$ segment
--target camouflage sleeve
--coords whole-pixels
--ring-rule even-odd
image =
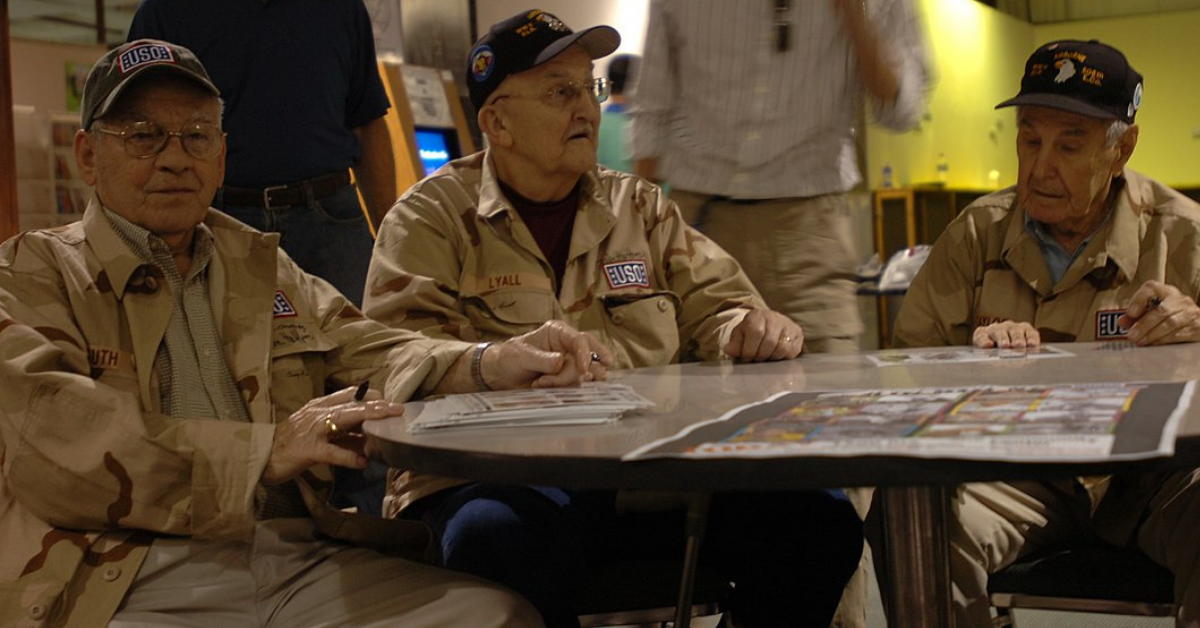
[[[476,341],[478,336],[460,302],[460,279],[469,242],[465,240],[451,210],[445,209],[442,202],[415,191],[401,199],[384,220],[379,229],[367,279],[364,310],[367,315],[388,325],[418,331],[430,337]],[[461,220],[474,220],[469,215]]]
[[[55,273],[50,255],[34,261],[45,269],[34,274],[14,272],[8,265],[0,264],[0,397],[0,452],[7,483],[16,499],[41,519],[59,527],[83,530],[134,529],[206,537],[243,538],[253,530],[253,492],[270,451],[273,428],[270,424],[178,419],[145,409],[137,393],[136,372],[90,368],[87,339],[80,325],[99,314],[72,305],[86,302],[88,290]]]
[[[667,284],[682,302],[678,319],[683,359],[707,360],[719,357],[723,346],[728,342],[733,329],[743,319],[749,308],[767,308],[766,304],[734,258],[705,236],[685,223],[676,204],[667,200],[656,187],[658,195],[649,236],[651,250],[661,254],[658,266],[666,275]]]
[[[974,290],[982,278],[977,276],[975,259],[978,253],[978,245],[970,235],[973,231],[968,220],[961,220],[951,224],[938,239],[904,297],[894,328],[893,345],[899,347],[948,346],[970,344],[973,329],[973,316]]]
[[[470,348],[470,344],[428,338],[407,329],[392,327],[374,318],[369,318],[324,280],[304,273],[281,252],[283,269],[295,275],[295,281],[301,285],[321,323],[322,329],[339,347],[327,355],[327,381],[336,388],[356,385],[368,379],[390,399],[402,402],[431,392],[462,353]]]

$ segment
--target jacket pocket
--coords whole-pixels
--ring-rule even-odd
[[[543,323],[555,317],[555,298],[552,293],[539,290],[505,290],[464,298],[464,308],[468,318],[482,340],[498,340],[534,330]]]
[[[629,364],[618,363],[618,366],[640,367],[668,364],[678,360],[680,345],[677,317],[681,306],[679,298],[672,292],[662,291],[638,294],[601,295],[600,300],[605,310],[607,334],[615,344],[613,348],[618,354],[624,354]]]
[[[290,414],[311,399],[326,394],[322,384],[326,379],[326,353],[337,349],[338,345],[313,322],[300,319],[285,319],[275,321],[272,340],[271,387],[272,402],[278,410],[285,410]]]
[[[60,607],[66,583],[50,580],[28,581],[37,574],[32,574],[15,582],[0,584],[0,626],[12,626],[16,628],[39,628],[51,625],[51,621],[62,611]]]

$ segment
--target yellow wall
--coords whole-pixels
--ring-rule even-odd
[[[1200,187],[1200,139],[1194,136],[1200,132],[1200,9],[1117,19],[1095,20],[1040,26],[1034,29],[1039,42],[1060,39],[1096,39],[1120,49],[1146,80],[1142,106],[1137,116],[1140,132],[1138,145],[1131,160],[1132,168],[1175,187]]]
[[[1038,44],[1060,38],[1098,39],[1122,50],[1146,79],[1146,93],[1138,120],[1141,136],[1131,164],[1137,170],[1176,187],[1200,186],[1200,140],[1192,136],[1200,131],[1200,19],[1200,10],[1170,12],[1157,15],[1034,26],[996,11],[973,0],[920,0],[936,77],[926,117],[918,129],[898,135],[871,124],[867,131],[868,184],[878,188],[884,164],[891,166],[896,187],[935,181],[938,153],[945,153],[951,187],[990,189],[989,170],[999,170],[999,186],[1014,184],[1016,174],[1014,109],[993,110],[995,104],[1016,94],[1025,60]]]
[[[899,135],[870,124],[867,137],[869,180],[871,187],[879,187],[883,165],[892,167],[894,185],[903,186],[936,181],[936,165],[939,154],[944,154],[949,168],[949,186],[989,189],[988,171],[999,170],[999,183],[1004,186],[1015,180],[1016,161],[1014,150],[1015,134],[1012,114],[1005,110],[993,110],[994,105],[1014,94],[1027,56],[1035,44],[1033,29],[1029,24],[989,8],[974,0],[920,0],[919,5],[923,14],[934,77],[926,117],[917,129]]]

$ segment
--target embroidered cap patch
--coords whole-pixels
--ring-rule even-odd
[[[171,48],[161,44],[147,44],[133,46],[121,54],[118,59],[119,68],[122,74],[126,74],[141,66],[154,63],[177,63]]]

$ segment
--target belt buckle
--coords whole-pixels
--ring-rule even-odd
[[[272,205],[270,198],[271,191],[279,191],[287,189],[289,185],[277,185],[275,186],[270,186],[263,189],[263,200],[264,208],[271,209]]]

